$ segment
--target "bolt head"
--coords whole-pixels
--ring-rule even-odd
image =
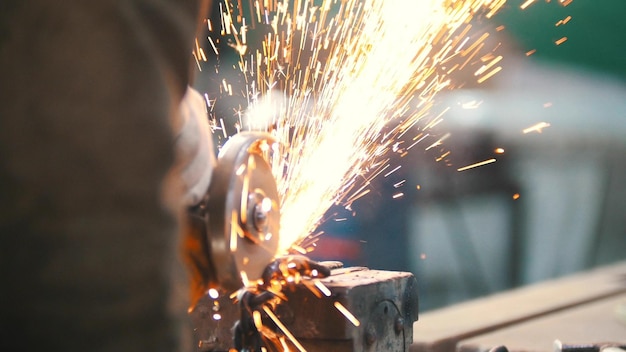
[[[395,320],[394,325],[394,329],[396,333],[396,334],[400,334],[404,329],[404,319],[401,317],[399,317]]]

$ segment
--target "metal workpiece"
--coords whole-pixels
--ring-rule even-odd
[[[283,323],[308,351],[342,352],[347,351],[408,351],[413,337],[413,324],[418,317],[417,281],[411,273],[373,270],[359,267],[333,270],[332,275],[319,281],[330,290],[330,296],[317,297],[308,289],[301,284],[295,290],[286,292],[288,303],[279,305],[276,310]],[[337,303],[346,308],[347,313],[342,313]]]
[[[270,135],[258,132],[242,132],[230,138],[221,150],[208,192],[209,196],[207,202],[209,251],[215,267],[218,282],[222,287],[233,291],[245,285],[245,279],[256,280],[260,278],[265,267],[275,257],[278,246],[280,219],[280,199],[268,159],[272,152],[274,141]]]
[[[318,279],[306,279],[300,283],[289,287],[282,292],[286,298],[274,307],[274,313],[288,331],[306,351],[340,352],[359,351],[408,351],[413,339],[413,324],[418,318],[417,282],[412,273],[371,270],[362,267],[334,269],[329,277]],[[191,314],[198,343],[198,351],[227,351],[232,347],[233,335],[233,327],[240,318],[240,306],[234,303],[226,293],[216,298],[207,296],[202,299]],[[318,290],[319,286],[327,289]]]

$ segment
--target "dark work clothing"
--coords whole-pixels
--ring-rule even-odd
[[[179,258],[179,225],[173,211],[165,203],[165,187],[174,159],[172,125],[187,81],[192,47],[197,20],[198,0],[106,0],[90,1],[4,0],[0,8],[0,281],[0,351],[171,351],[191,348],[186,323],[187,297],[184,274]]]

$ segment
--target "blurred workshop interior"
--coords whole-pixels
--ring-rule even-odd
[[[503,70],[493,77],[488,84],[464,87],[439,96],[438,104],[449,108],[439,128],[451,136],[443,143],[450,153],[442,160],[442,148],[413,151],[397,164],[402,166],[392,174],[374,179],[371,194],[354,203],[350,211],[338,206],[329,211],[329,219],[319,227],[325,233],[313,255],[319,259],[339,259],[350,265],[362,265],[378,269],[411,271],[417,276],[420,292],[420,311],[425,311],[480,296],[569,274],[626,258],[626,186],[626,72],[626,45],[620,37],[626,30],[626,23],[620,19],[626,11],[626,3],[619,1],[573,1],[564,6],[562,1],[539,1],[524,9],[519,8],[524,1],[509,1],[508,5],[491,21],[504,48]],[[490,159],[497,161],[463,171],[464,166]]]

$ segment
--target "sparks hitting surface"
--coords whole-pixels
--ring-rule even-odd
[[[504,4],[505,0],[434,0],[406,1],[402,0],[324,1],[316,7],[317,2],[296,0],[294,4],[277,1],[256,2],[249,11],[254,17],[247,23],[241,8],[222,6],[221,35],[235,38],[231,44],[240,55],[239,69],[245,82],[240,90],[248,104],[247,112],[241,116],[238,128],[268,130],[282,143],[272,163],[282,201],[280,252],[285,252],[313,231],[326,211],[335,203],[348,205],[367,192],[368,179],[393,169],[383,157],[395,141],[420,123],[420,133],[413,138],[416,144],[430,134],[428,130],[442,120],[439,116],[420,122],[429,113],[435,93],[453,85],[447,75],[481,60],[479,54],[489,33],[473,39],[467,35],[471,27],[469,20],[476,16],[490,17]],[[249,50],[247,35],[251,28],[263,25],[272,28],[265,34],[258,50]],[[500,58],[492,57],[482,61],[482,66],[476,74],[481,83],[501,69],[495,66]],[[226,95],[238,94],[229,80],[224,78],[221,91]],[[213,50],[218,51],[212,39]]]

